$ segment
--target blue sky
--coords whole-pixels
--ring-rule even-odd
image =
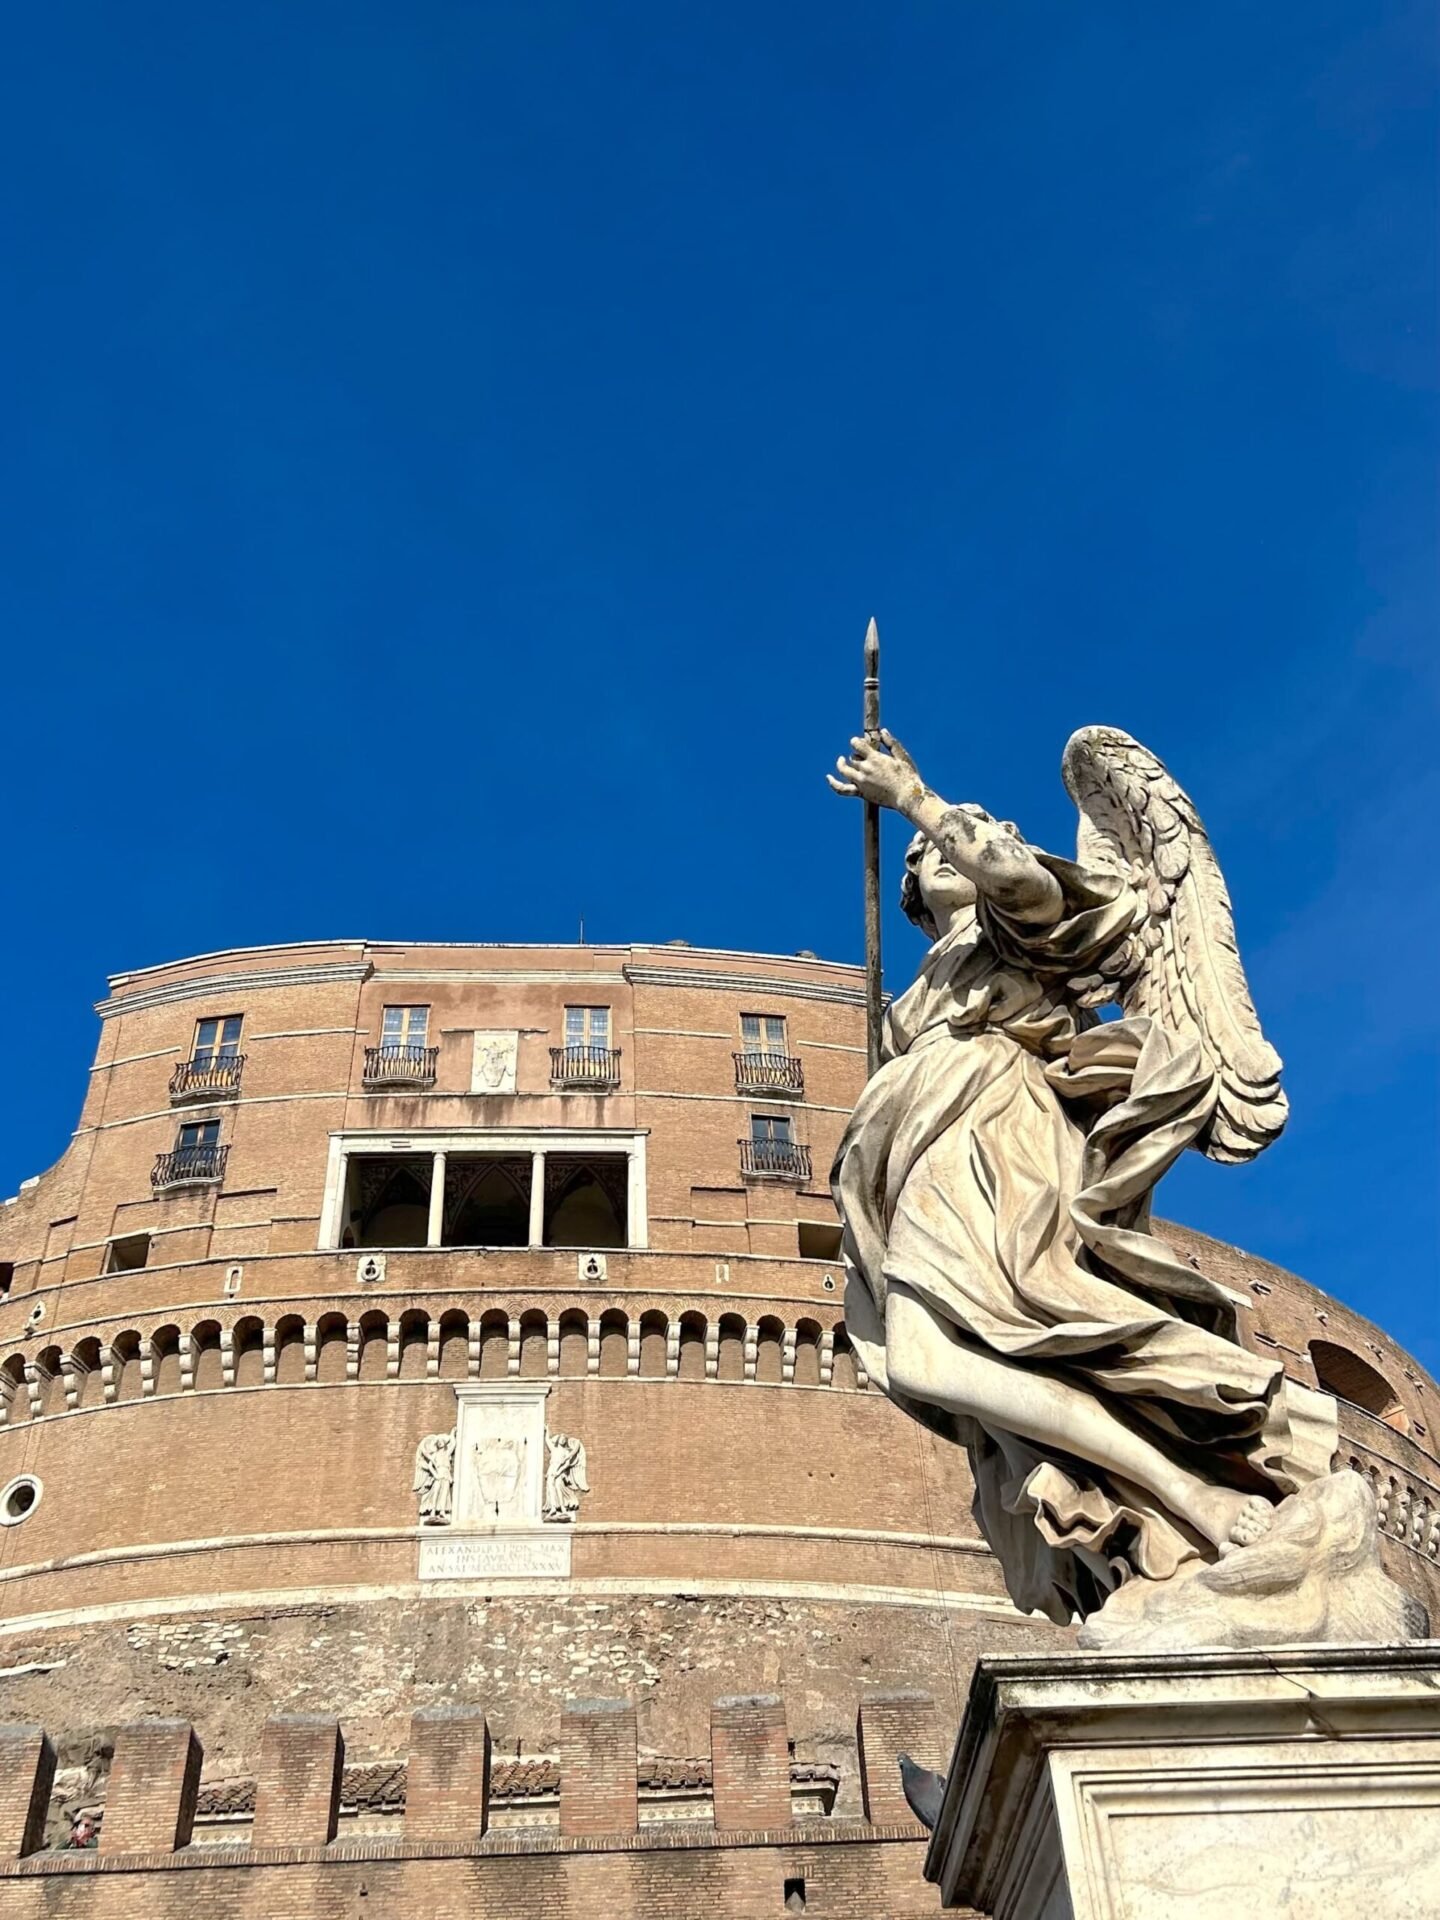
[[[1162,1189],[1162,1209],[1291,1266],[1371,1314],[1438,1368],[1434,823],[1436,818],[1436,82],[1431,9],[1372,0],[1194,7],[915,5],[292,4],[88,6],[53,0],[11,18],[0,84],[0,346],[9,377],[0,433],[0,630],[7,640],[5,1046],[0,1192],[56,1158],[77,1115],[105,972],[234,944],[328,936],[568,940],[657,940],[859,958],[858,817],[821,779],[857,719],[859,638],[873,610],[886,646],[886,716],[948,798],[978,800],[1063,852],[1074,834],[1057,760],[1074,725],[1122,724],[1158,751],[1201,804],[1230,882],[1257,1002],[1288,1067],[1292,1130],[1251,1169],[1186,1165]],[[908,979],[919,941],[891,914],[891,984]]]

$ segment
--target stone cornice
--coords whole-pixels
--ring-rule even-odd
[[[670,966],[627,963],[623,969],[624,978],[632,986],[684,988],[732,993],[743,992],[794,998],[863,1008],[866,1002],[863,987],[787,978],[779,974],[756,974]]]
[[[350,981],[358,983],[368,978],[374,969],[368,961],[248,970],[236,970],[187,978],[111,997],[95,1003],[95,1011],[104,1019],[197,997]]]

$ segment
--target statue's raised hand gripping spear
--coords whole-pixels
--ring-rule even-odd
[[[1156,758],[1118,729],[1085,728],[1067,745],[1063,776],[1082,813],[1076,862],[1046,855],[979,807],[947,805],[889,733],[855,739],[829,782],[836,791],[903,814],[918,829],[907,856],[901,904],[933,941],[917,980],[886,1015],[882,1064],[868,1083],[837,1156],[831,1182],[845,1225],[848,1327],[872,1377],[913,1414],[968,1445],[976,1479],[976,1519],[1001,1560],[1016,1604],[1064,1619],[1093,1612],[1123,1577],[1165,1580],[1185,1561],[1210,1560],[1265,1533],[1276,1502],[1327,1471],[1335,1443],[1334,1403],[1286,1384],[1281,1365],[1239,1345],[1230,1296],[1187,1266],[1148,1229],[1152,1188],[1187,1145],[1223,1161],[1252,1158],[1285,1124],[1278,1059],[1262,1037],[1241,969],[1224,885],[1195,808]],[[1092,1009],[1117,999],[1126,1017],[1102,1023]]]

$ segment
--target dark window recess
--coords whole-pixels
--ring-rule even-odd
[[[139,1233],[118,1238],[110,1242],[104,1271],[107,1275],[143,1269],[148,1264],[151,1236],[147,1233]]]
[[[841,1226],[801,1221],[798,1225],[799,1254],[801,1258],[835,1262],[839,1260],[841,1247]]]
[[[426,1246],[432,1161],[431,1155],[392,1156],[353,1156],[349,1162],[342,1246],[353,1248],[405,1248]]]
[[[442,1243],[448,1246],[522,1247],[528,1246],[532,1160],[527,1157],[473,1157],[452,1155],[447,1158]]]
[[[784,1907],[787,1912],[798,1913],[806,1910],[806,1891],[804,1878],[796,1876],[784,1880]]]
[[[8,1297],[13,1283],[14,1273],[14,1262],[0,1262],[0,1301]]]
[[[621,1155],[568,1156],[548,1154],[545,1161],[544,1245],[551,1247],[608,1249],[626,1247],[628,1239],[628,1161]]]
[[[1318,1383],[1322,1390],[1368,1413],[1396,1431],[1409,1432],[1409,1422],[1400,1399],[1386,1378],[1368,1362],[1350,1350],[1326,1340],[1312,1340],[1309,1349]]]

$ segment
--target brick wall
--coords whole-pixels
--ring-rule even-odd
[[[335,1843],[320,1839],[318,1813],[341,1737],[336,1724],[291,1718],[266,1727],[252,1837],[186,1849],[201,1749],[188,1724],[149,1722],[121,1729],[116,1752],[129,1771],[111,1782],[98,1850],[29,1852],[14,1828],[0,1836],[0,1919],[145,1920],[205,1912],[242,1920],[350,1920],[374,1912],[390,1920],[541,1919],[559,1912],[606,1914],[620,1920],[757,1920],[788,1911],[810,1911],[835,1920],[905,1920],[939,1911],[935,1892],[921,1878],[925,1843],[912,1824],[841,1819],[794,1825],[778,1797],[785,1742],[783,1701],[753,1697],[715,1703],[711,1763],[715,1817],[649,1830],[637,1827],[634,1707],[620,1701],[574,1703],[562,1723],[560,1829],[481,1837],[472,1827],[489,1736],[478,1709],[423,1723],[408,1766],[418,1797],[408,1797],[398,1837]],[[45,1786],[45,1746],[37,1728],[0,1728],[0,1806],[30,1806]],[[437,1831],[437,1791],[451,1782],[461,1806],[456,1832]],[[877,1755],[887,1734],[866,1734],[861,1704],[862,1741]]]

